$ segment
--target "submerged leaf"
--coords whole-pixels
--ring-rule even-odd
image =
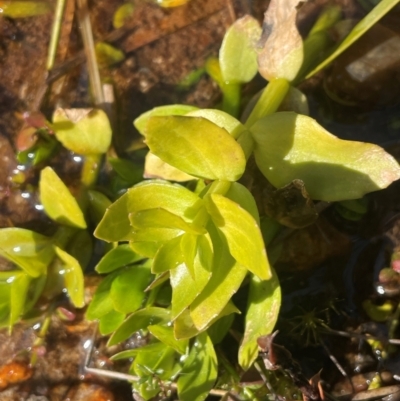
[[[215,180],[216,179],[232,181],[238,180],[244,172],[245,164],[245,159],[242,149],[226,130],[206,119],[201,117],[173,116],[165,117],[150,117],[147,127],[146,141],[151,151],[167,163],[189,174],[202,178]]]
[[[217,377],[217,357],[212,342],[207,333],[200,333],[197,337],[195,342],[186,360],[181,374],[178,380],[178,391],[179,399],[183,401],[201,401],[205,399],[212,388]]]
[[[28,276],[25,272],[17,272],[13,278],[11,283],[10,300],[10,306],[9,327],[10,331],[15,322],[17,322],[19,318],[23,313],[25,308],[25,304],[29,288],[32,278]]]
[[[259,39],[261,34],[261,29],[257,20],[249,15],[247,15],[235,21],[227,31],[222,42],[219,54],[219,59],[222,75],[224,80],[230,83],[245,83],[250,81],[256,75],[258,67],[257,62],[256,43]]]
[[[262,49],[259,53],[258,60],[260,74],[269,81],[279,77],[291,81],[296,77],[303,63],[303,42],[296,25],[297,7],[301,0],[272,0],[265,15],[261,40],[262,44]]]
[[[257,165],[268,180],[276,187],[281,187],[296,179],[302,179],[311,198],[326,201],[336,201],[348,199],[357,199],[370,192],[385,188],[400,177],[400,167],[394,158],[377,145],[359,142],[342,140],[329,133],[314,120],[309,117],[290,112],[281,112],[262,118],[251,127],[251,131],[256,144],[254,152]]]
[[[281,302],[281,292],[278,279],[276,274],[273,270],[272,278],[268,281],[260,280],[257,276],[252,276],[250,283],[250,289],[248,299],[248,305],[245,320],[245,333],[239,349],[239,363],[244,370],[248,370],[258,355],[258,351],[257,338],[264,335],[270,334],[273,330],[278,317],[279,310]]]
[[[86,228],[86,223],[82,212],[75,198],[71,194],[69,190],[51,167],[47,167],[42,170],[39,184],[40,196],[46,214],[52,219],[61,224],[79,228]]]
[[[58,140],[68,149],[79,154],[84,155],[103,154],[107,151],[111,143],[112,130],[107,116],[105,112],[99,109],[66,109],[58,108],[53,115],[53,123],[52,127]]]
[[[107,67],[120,62],[125,59],[125,55],[121,50],[116,48],[105,42],[97,42],[95,46],[96,58],[99,64],[104,67]]]

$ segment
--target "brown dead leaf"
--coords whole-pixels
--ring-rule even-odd
[[[301,0],[272,0],[264,16],[263,31],[260,43],[262,49],[259,54],[258,58],[259,70],[260,74],[269,81],[276,78],[284,78],[290,81],[294,79],[299,71],[303,61],[303,42],[296,26],[297,7]]]

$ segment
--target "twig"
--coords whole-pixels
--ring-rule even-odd
[[[93,37],[88,8],[87,4],[87,0],[77,0],[78,10],[78,16],[82,32],[82,38],[84,45],[88,69],[90,84],[92,91],[95,105],[102,105],[104,102],[104,97],[102,89],[99,71],[96,57]]]
[[[60,33],[61,29],[63,14],[65,7],[66,0],[57,0],[56,8],[55,12],[50,41],[47,61],[46,66],[47,70],[51,70],[54,66]]]

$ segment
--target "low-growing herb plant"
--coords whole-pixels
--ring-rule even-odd
[[[45,211],[60,227],[52,238],[19,228],[2,229],[0,254],[15,264],[16,270],[1,273],[1,323],[11,327],[61,277],[72,303],[79,308],[84,306],[83,287],[83,270],[92,251],[80,252],[83,242],[90,248],[92,240],[87,230],[88,220],[97,224],[94,236],[113,245],[94,269],[105,276],[87,310],[87,318],[99,320],[100,333],[110,335],[109,345],[119,344],[140,330],[150,335],[148,346],[116,354],[112,359],[134,358],[129,371],[140,379],[132,386],[146,400],[162,391],[171,382],[176,382],[179,398],[184,401],[202,401],[214,386],[218,375],[218,359],[215,345],[221,342],[230,330],[236,314],[244,314],[244,326],[238,353],[238,362],[243,370],[250,369],[258,355],[257,339],[271,333],[278,318],[281,296],[278,278],[268,259],[265,245],[277,230],[277,223],[268,219],[261,222],[255,199],[247,187],[239,181],[245,172],[248,159],[253,157],[259,169],[272,185],[279,188],[300,180],[311,199],[329,202],[359,199],[366,193],[384,188],[400,177],[400,167],[392,157],[376,145],[341,140],[332,135],[311,118],[295,111],[307,110],[305,97],[292,85],[319,68],[321,50],[330,51],[326,31],[340,16],[336,9],[330,9],[321,16],[304,42],[295,26],[297,0],[287,2],[272,1],[264,23],[267,28],[263,32],[255,20],[247,16],[236,22],[228,31],[223,42],[218,60],[210,60],[206,68],[222,89],[224,111],[180,105],[158,107],[138,117],[134,123],[150,149],[144,169],[145,177],[154,177],[132,186],[112,204],[105,195],[91,188],[96,179],[93,168],[110,146],[111,130],[105,114],[100,111],[57,110],[48,128],[65,147],[86,157],[81,193],[75,198],[52,169],[47,167],[41,171],[40,196]],[[269,82],[242,123],[239,119],[241,85],[253,79],[257,71]],[[398,2],[383,0],[353,30],[327,60],[331,61]],[[130,181],[129,162],[110,158],[110,163],[129,186],[137,180],[136,175]],[[248,286],[247,307],[241,310],[236,307],[232,298],[242,286]],[[291,100],[294,111],[277,111],[285,99]],[[236,385],[236,391],[247,397],[250,390]]]

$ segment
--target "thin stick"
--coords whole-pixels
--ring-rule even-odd
[[[88,8],[87,4],[87,0],[77,0],[79,21],[82,33],[82,38],[86,55],[90,84],[92,91],[95,105],[101,105],[104,103],[104,99],[98,66],[96,57],[93,37]]]
[[[57,0],[56,8],[53,22],[50,42],[49,47],[48,56],[46,66],[47,70],[51,70],[54,66],[60,34],[63,16],[63,14],[65,7],[66,0]]]

